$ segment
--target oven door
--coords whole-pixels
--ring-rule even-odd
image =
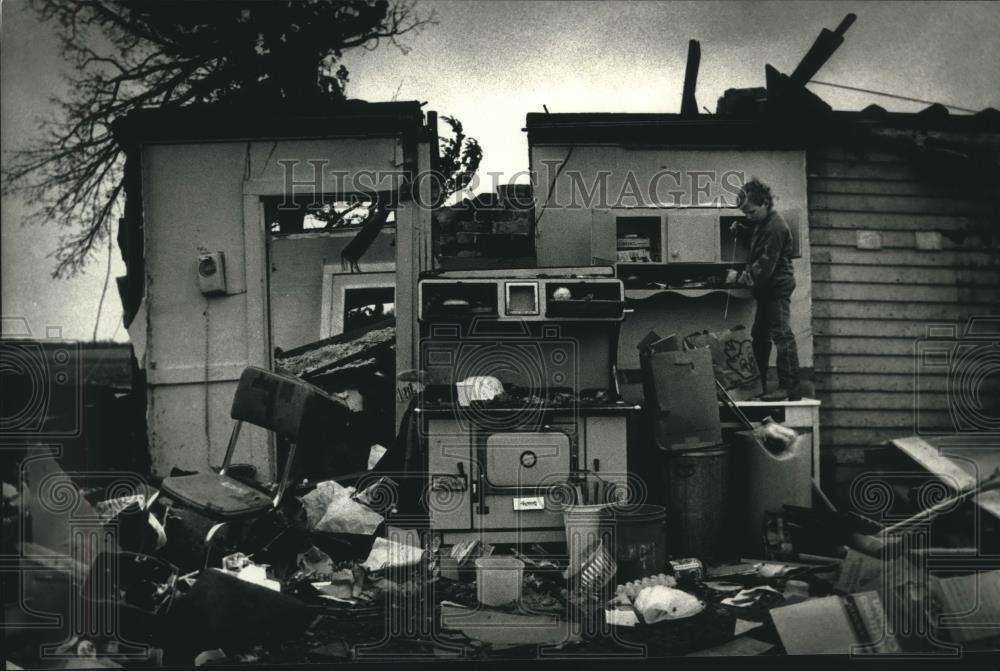
[[[547,488],[569,479],[571,474],[571,438],[561,431],[542,432],[506,432],[490,434],[485,440],[485,479],[491,491],[524,492]]]

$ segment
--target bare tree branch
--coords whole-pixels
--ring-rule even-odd
[[[348,72],[339,62],[344,51],[388,39],[402,50],[409,48],[397,39],[417,32],[436,21],[435,15],[419,16],[414,0],[259,0],[250,4],[218,0],[135,2],[128,0],[30,0],[39,18],[54,23],[63,56],[73,68],[67,77],[68,92],[63,99],[53,101],[52,118],[39,118],[40,139],[6,156],[0,188],[5,195],[20,194],[32,208],[24,225],[50,224],[65,230],[55,251],[55,277],[77,274],[110,230],[122,206],[124,158],[109,129],[114,119],[137,110],[217,102],[236,96],[260,102],[276,101],[311,107],[343,101]]]

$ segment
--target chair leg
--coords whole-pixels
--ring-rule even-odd
[[[242,420],[237,420],[232,430],[223,462],[219,474],[221,475],[225,475],[227,470],[230,465],[232,457],[234,453],[242,425]]]
[[[273,507],[277,508],[280,504],[288,487],[297,447],[297,443],[292,442],[288,453],[277,493],[273,501]]]
[[[213,540],[214,538],[222,528],[226,526],[227,522],[221,522],[212,526],[207,533],[204,540],[205,546],[205,556],[203,564],[203,570],[207,569],[213,545]]]

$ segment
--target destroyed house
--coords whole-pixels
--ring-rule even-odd
[[[324,114],[220,107],[136,112],[118,121],[114,129],[126,156],[126,212],[118,238],[128,271],[119,281],[126,323],[144,381],[149,444],[154,474],[165,475],[172,467],[202,471],[221,462],[230,432],[229,407],[239,376],[248,365],[272,369],[276,355],[396,316],[397,369],[412,369],[412,292],[418,272],[430,264],[430,207],[430,183],[417,184],[413,176],[429,169],[437,151],[436,115],[422,112],[419,102],[370,103],[351,101]],[[266,481],[275,477],[275,453],[272,436],[253,427],[240,437],[239,455]]]
[[[767,113],[766,101],[759,109],[743,110],[740,116],[659,114],[528,114],[526,128],[536,191],[536,252],[540,266],[614,262],[633,312],[623,326],[618,363],[626,394],[641,395],[636,344],[650,329],[679,335],[751,322],[753,301],[738,292],[703,282],[717,264],[744,259],[726,236],[726,217],[734,212],[736,185],[754,175],[770,185],[778,198],[774,206],[791,226],[796,250],[792,319],[805,379],[813,377],[821,427],[824,486],[846,496],[846,486],[864,467],[864,449],[899,435],[969,434],[983,431],[997,414],[998,380],[987,349],[998,340],[1000,226],[998,180],[1000,173],[1000,113],[990,108],[974,115],[951,115],[939,105],[915,114],[889,113],[874,105],[860,112],[831,112],[821,104],[806,111]],[[639,259],[628,246],[638,239],[643,247]]]

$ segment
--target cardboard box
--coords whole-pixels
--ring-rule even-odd
[[[956,643],[964,644],[1000,638],[1000,570],[991,571],[947,578],[931,578],[930,588],[934,607],[931,622],[939,638],[946,638]]]
[[[882,602],[877,592],[869,591],[843,597],[833,596],[813,599],[770,610],[774,625],[788,655],[842,654],[849,655],[902,652],[899,643],[891,633],[887,632],[885,613]]]

